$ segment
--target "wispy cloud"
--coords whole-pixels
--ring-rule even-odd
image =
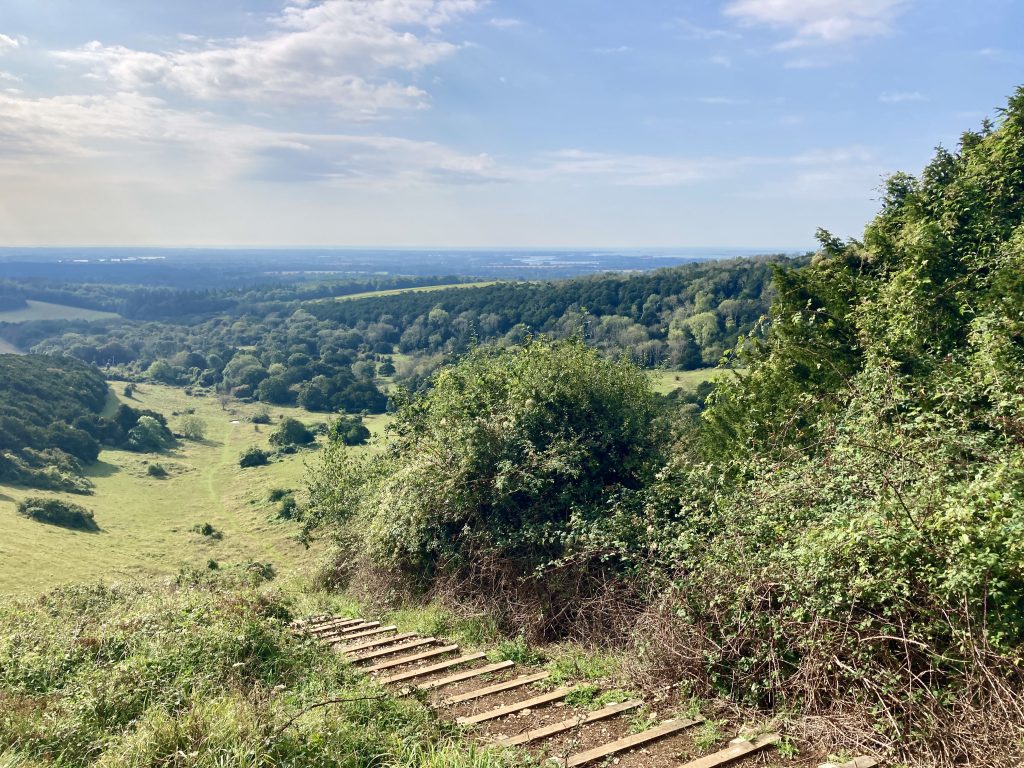
[[[914,91],[912,92],[884,92],[879,97],[880,102],[886,104],[898,104],[912,102],[924,102],[928,100],[927,97],[919,92]]]
[[[633,51],[632,47],[625,45],[618,45],[620,46],[606,47],[599,47],[594,49],[595,52],[599,54],[606,55],[623,54]]]
[[[77,49],[55,53],[62,62],[86,67],[90,76],[108,81],[115,89],[137,92],[166,91],[205,101],[238,101],[269,105],[285,105],[303,101],[326,103],[347,116],[374,116],[384,111],[425,106],[427,94],[414,83],[397,79],[451,55],[459,47],[439,34],[446,24],[476,10],[483,0],[326,0],[315,4],[305,0],[295,0],[270,21],[270,29],[265,36],[196,41],[189,47],[171,51],[146,51],[94,41]]]
[[[705,96],[698,99],[699,102],[707,105],[721,105],[728,106],[745,103],[741,100],[731,97],[717,95],[715,96]]]
[[[729,68],[732,66],[732,60],[730,57],[723,55],[713,55],[706,60],[713,65]]]
[[[790,32],[792,36],[777,47],[787,49],[823,44],[843,43],[860,38],[867,38],[888,34],[897,16],[908,4],[910,0],[733,0],[725,8],[724,13],[745,26],[765,25]]]
[[[507,17],[496,17],[488,20],[486,25],[501,29],[511,29],[523,27],[524,25],[520,19]]]
[[[20,47],[21,43],[19,39],[0,33],[0,55],[6,52]]]
[[[691,40],[708,40],[739,39],[742,35],[732,30],[702,26],[684,18],[676,18],[671,24],[680,38]]]

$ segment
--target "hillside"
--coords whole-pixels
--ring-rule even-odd
[[[103,533],[91,536],[40,524],[14,514],[16,502],[40,492],[0,481],[0,582],[5,593],[32,593],[57,585],[101,579],[134,579],[173,573],[186,566],[205,567],[210,559],[225,565],[253,560],[271,563],[281,574],[292,574],[308,559],[308,552],[295,540],[297,528],[279,516],[281,503],[270,499],[272,489],[300,491],[307,453],[283,454],[266,466],[243,470],[238,465],[240,453],[251,445],[266,448],[275,423],[295,409],[270,408],[271,424],[260,427],[249,420],[259,406],[234,404],[226,411],[215,398],[191,398],[178,389],[159,385],[138,386],[131,400],[111,393],[105,412],[112,413],[119,403],[166,414],[175,429],[187,415],[200,419],[206,427],[203,440],[181,440],[175,448],[158,454],[104,448],[97,462],[83,469],[92,489],[88,497],[46,492],[45,497],[71,500],[93,510]],[[207,522],[223,534],[223,539],[211,539],[192,530]],[[146,472],[153,463],[167,469],[167,477],[153,477]],[[379,432],[383,423],[380,418],[367,420],[372,431]],[[305,418],[311,426],[325,419]]]
[[[827,736],[833,748],[884,750],[894,759],[926,764],[1019,765],[1024,743],[1024,601],[1024,453],[1024,87],[1001,114],[1001,121],[964,134],[956,153],[941,148],[919,177],[896,173],[886,183],[881,211],[857,241],[819,233],[821,249],[806,266],[776,271],[770,324],[758,326],[737,355],[743,373],[720,382],[703,417],[693,424],[661,419],[652,394],[633,368],[606,361],[583,343],[534,340],[517,347],[480,347],[435,377],[429,390],[398,402],[389,449],[373,463],[330,451],[313,470],[307,524],[336,538],[353,587],[441,597],[466,610],[486,610],[501,627],[539,641],[581,638],[627,648],[636,678],[790,716],[796,729]],[[395,312],[403,298],[382,300]]]

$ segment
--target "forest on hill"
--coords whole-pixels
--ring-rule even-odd
[[[115,446],[144,451],[158,450],[174,442],[163,414],[122,405],[109,417],[102,416],[107,400],[108,386],[101,372],[94,367],[70,357],[0,354],[0,481],[41,489],[89,493],[92,484],[82,475],[83,466],[96,462],[102,446]]]
[[[713,366],[768,312],[774,269],[805,262],[777,256],[691,264],[642,274],[596,276],[563,281],[528,283],[506,283],[336,300],[360,284],[262,287],[239,292],[201,292],[91,285],[57,289],[21,288],[27,298],[67,301],[67,291],[93,307],[116,310],[126,317],[91,321],[53,320],[0,325],[0,336],[20,348],[43,354],[66,354],[103,368],[108,375],[218,391],[273,404],[297,404],[311,411],[384,412],[387,402],[378,382],[387,377],[416,390],[439,364],[485,342],[516,344],[537,333],[559,338],[579,337],[609,357],[627,356],[640,366],[689,369]],[[170,305],[186,312],[181,317],[148,321],[130,319],[144,306],[151,315]],[[385,288],[409,287],[395,278],[374,283]]]
[[[526,627],[533,638],[594,637],[629,649],[637,677],[663,684],[682,682],[699,695],[721,695],[750,706],[804,716],[810,729],[841,723],[828,737],[924,763],[1016,766],[1024,756],[1024,340],[1024,87],[1011,98],[998,123],[964,133],[955,152],[941,148],[920,175],[895,174],[885,184],[881,210],[859,239],[844,241],[822,230],[820,252],[798,269],[776,269],[770,321],[742,341],[738,354],[745,373],[720,383],[698,422],[676,421],[659,408],[636,367],[603,357],[580,341],[528,340],[524,345],[481,347],[436,374],[428,391],[398,400],[390,449],[368,460],[331,445],[310,477],[306,527],[336,539],[336,563],[323,574],[327,584],[372,583],[376,593],[442,596],[492,613],[509,631]]]

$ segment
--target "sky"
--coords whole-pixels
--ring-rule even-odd
[[[1024,3],[1002,0],[220,0],[0,0],[0,245],[560,247],[724,246],[799,249],[811,246],[818,226],[844,237],[857,236],[877,209],[879,184],[892,171],[918,172],[938,145],[954,147],[962,131],[979,127],[1024,80]]]

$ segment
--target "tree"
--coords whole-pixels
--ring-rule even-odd
[[[270,436],[270,444],[280,447],[290,445],[306,445],[314,441],[315,437],[311,431],[301,422],[293,418],[288,418],[283,420],[277,430]]]
[[[136,423],[129,431],[127,437],[127,447],[131,450],[142,452],[160,452],[173,444],[173,437],[165,425],[162,424],[152,416],[144,415],[139,417]]]
[[[655,398],[642,371],[629,363],[607,361],[582,343],[535,340],[525,346],[505,349],[483,346],[437,374],[428,393],[400,398],[390,450],[354,468],[355,458],[328,447],[309,487],[312,519],[342,521],[357,513],[370,531],[370,549],[377,557],[428,578],[440,563],[472,562],[476,557],[505,563],[517,573],[527,573],[572,551],[571,541],[608,516],[610,504],[642,487],[658,468],[666,441]]]
[[[242,468],[248,468],[265,465],[269,463],[270,453],[256,447],[251,447],[243,452],[240,456],[238,465]]]
[[[337,440],[348,446],[364,445],[371,437],[371,432],[363,423],[362,418],[358,416],[341,416],[331,424],[328,430],[328,435],[331,440]]]
[[[201,441],[205,437],[207,425],[203,419],[192,414],[183,416],[179,424],[179,430],[183,436],[187,439],[195,441]]]
[[[280,405],[287,404],[293,401],[294,396],[289,387],[288,381],[284,378],[279,376],[270,376],[262,381],[258,386],[256,391],[259,401]]]

